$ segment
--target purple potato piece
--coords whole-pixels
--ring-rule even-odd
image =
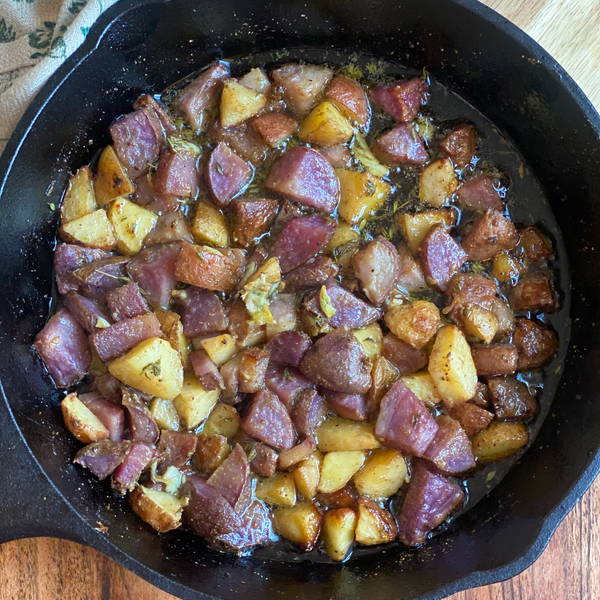
[[[105,250],[84,248],[79,246],[65,243],[61,243],[56,248],[54,256],[54,264],[56,281],[58,290],[61,295],[65,295],[70,291],[78,291],[80,283],[73,275],[76,270],[82,267],[86,264],[100,260],[109,257],[110,253]]]
[[[369,416],[366,397],[359,394],[346,394],[329,390],[324,390],[323,392],[328,402],[329,408],[337,414],[348,419],[358,421],[367,421]]]
[[[256,167],[262,164],[267,158],[268,147],[263,141],[260,135],[257,134],[247,121],[238,125],[225,128],[222,127],[221,120],[218,116],[212,122],[208,129],[208,133],[210,140],[215,146],[222,141],[244,160],[249,162]]]
[[[522,278],[509,292],[509,302],[512,309],[516,311],[539,313],[552,312],[556,307],[556,302],[552,286],[549,278],[547,274],[543,273],[533,273]]]
[[[276,85],[283,87],[284,100],[295,114],[302,117],[307,115],[316,105],[333,75],[333,71],[329,68],[315,65],[287,64],[273,71],[271,75]]]
[[[217,106],[222,89],[222,80],[229,75],[229,67],[224,62],[219,64],[209,67],[201,73],[179,93],[172,104],[172,109],[183,115],[193,129],[197,131],[203,129],[206,124],[207,113]]]
[[[460,204],[463,208],[479,212],[484,212],[489,209],[493,209],[499,211],[503,211],[503,201],[494,185],[492,176],[487,174],[480,174],[468,180],[459,186],[456,192],[456,196]]]
[[[284,280],[285,284],[285,290],[288,292],[295,292],[318,288],[326,283],[328,280],[336,277],[339,271],[339,266],[335,264],[331,258],[320,255],[311,259],[304,264],[287,274]]]
[[[170,148],[162,152],[157,170],[154,187],[159,194],[170,194],[182,198],[195,198],[199,190],[200,178],[200,174],[197,168],[198,154],[191,149],[179,149],[176,151]]]
[[[154,313],[148,313],[148,314],[123,320],[116,323],[107,328],[95,331],[90,337],[90,341],[92,346],[102,361],[107,362],[123,355],[143,341],[150,338],[158,337],[162,337],[162,333],[158,319]]]
[[[181,250],[181,243],[175,242],[170,244],[158,245],[143,249],[127,266],[127,272],[130,278],[137,283],[144,292],[144,298],[154,307],[168,307],[171,293],[177,280],[175,276],[175,265]]]
[[[101,309],[97,303],[79,294],[75,291],[71,291],[64,297],[64,304],[84,330],[88,334],[96,330],[96,328],[102,328],[111,322],[110,317]]]
[[[227,330],[229,322],[221,301],[214,292],[190,285],[186,290],[178,291],[175,300],[180,309],[184,335],[189,338],[221,332]]]
[[[155,187],[155,180],[156,178],[154,173],[148,173],[137,178],[134,182],[136,187],[135,196],[136,203],[145,208],[160,216],[176,211],[183,206],[183,202],[176,196],[172,194],[163,194],[158,192]],[[156,244],[157,242],[148,242],[156,232],[156,226],[144,241],[145,246]]]
[[[123,441],[125,415],[123,409],[106,400],[99,394],[91,392],[78,395],[79,400],[99,419],[109,432],[109,439],[116,442]]]
[[[344,143],[332,146],[326,146],[318,148],[318,152],[327,160],[334,169],[342,168],[347,169],[351,167],[353,158],[348,147]]]
[[[149,410],[136,394],[124,389],[123,392],[123,406],[126,411],[128,423],[132,441],[142,443],[154,444],[158,441],[160,431]]]
[[[121,382],[109,373],[95,377],[94,384],[94,389],[107,401],[117,406],[121,405],[122,396],[121,387]]]
[[[417,349],[390,333],[384,337],[382,355],[398,370],[399,376],[409,375],[414,373],[425,367],[428,363],[428,356],[425,348]]]
[[[282,204],[275,220],[271,228],[270,235],[271,239],[276,239],[282,232],[286,224],[292,220],[306,216],[304,209],[293,202],[285,199]]]
[[[420,250],[420,259],[422,268],[428,284],[434,289],[441,292],[445,292],[452,277],[467,260],[467,254],[445,229],[443,225],[439,224],[432,227],[421,243]]]
[[[537,368],[541,366],[551,359],[556,353],[558,349],[558,340],[554,332],[544,327],[529,319],[518,319],[513,337],[513,342],[518,350],[518,362],[517,369],[521,371]]]
[[[163,429],[160,434],[160,440],[158,445],[158,449],[161,454],[161,467],[166,468],[173,466],[179,468],[184,466],[190,459],[196,450],[197,442],[197,436],[192,433],[175,432]]]
[[[486,429],[494,418],[492,413],[479,406],[474,404],[470,401],[453,407],[449,409],[449,415],[454,419],[458,421],[469,438]]]
[[[366,247],[356,253],[352,259],[352,267],[366,297],[376,306],[380,306],[393,290],[400,275],[400,259],[396,248],[387,240],[380,236],[368,243]]]
[[[172,135],[176,133],[176,128],[163,103],[158,101],[152,96],[148,94],[144,94],[133,103],[134,110],[146,107],[152,110],[156,115],[160,121],[165,134],[168,135]]]
[[[241,352],[240,364],[238,374],[238,384],[240,392],[246,394],[254,393],[265,387],[265,376],[270,357],[270,351],[265,348],[252,347]]]
[[[125,495],[127,491],[131,491],[139,478],[143,470],[147,468],[156,455],[156,447],[152,445],[139,443],[132,444],[130,452],[120,465],[115,469],[112,475],[112,488],[119,492],[121,495]]]
[[[306,389],[301,391],[295,404],[292,413],[292,420],[298,434],[302,437],[314,436],[316,428],[324,421],[327,415],[327,405],[324,399],[314,390]]]
[[[90,470],[98,479],[102,480],[113,473],[118,466],[124,461],[130,450],[132,445],[130,441],[115,442],[111,440],[103,440],[88,445],[77,452],[73,462],[82,466]]]
[[[269,256],[278,258],[282,274],[288,273],[304,263],[324,248],[333,236],[337,228],[335,221],[318,215],[313,215],[292,220],[287,223],[270,250]]]
[[[423,458],[431,467],[435,471],[445,475],[457,475],[475,467],[475,461],[470,440],[459,422],[448,416],[442,415],[436,419],[438,429],[434,438],[425,451]]]
[[[261,390],[253,395],[242,416],[241,427],[246,433],[271,446],[278,449],[290,448],[295,444],[295,435],[291,417],[286,408],[275,393],[267,390]]]
[[[149,312],[147,303],[144,299],[136,282],[132,281],[124,285],[111,291],[107,294],[106,301],[114,321],[120,321],[125,319],[143,315]]]
[[[67,388],[79,382],[85,375],[91,366],[92,356],[86,334],[82,328],[68,309],[61,307],[49,320],[41,331],[36,336],[33,346],[42,360],[57,387]]]
[[[234,213],[237,217],[233,234],[234,239],[240,247],[247,248],[253,245],[258,237],[267,232],[277,213],[279,203],[277,200],[265,198],[237,198],[232,201],[231,206]]]
[[[477,344],[472,345],[471,352],[478,376],[500,375],[511,374],[515,373],[517,369],[518,357],[518,349],[512,344],[505,343],[501,344],[493,344],[489,345]]]
[[[483,261],[494,258],[499,253],[510,250],[519,243],[519,234],[512,222],[502,215],[498,210],[488,209],[485,213],[478,217],[467,235],[463,237],[461,244],[468,257],[468,261]]]
[[[194,239],[188,221],[177,211],[169,212],[159,217],[154,228],[144,240],[144,245],[148,247],[156,245],[182,241],[193,243]]]
[[[377,438],[384,443],[403,452],[407,452],[415,456],[422,456],[435,437],[439,427],[424,405],[402,380],[398,380],[390,389],[381,401],[375,432]]]
[[[127,281],[126,276],[127,275],[126,268],[130,259],[122,256],[113,256],[87,264],[73,272],[73,277],[78,281],[80,293],[87,297],[96,300],[100,300],[107,292],[120,286]]]
[[[231,201],[236,196],[241,192],[245,185],[249,183],[253,175],[253,169],[248,163],[239,157],[226,145],[221,141],[213,151],[205,168],[205,178],[215,203],[222,208],[226,207]]]
[[[456,166],[462,169],[468,165],[472,160],[477,148],[477,135],[474,129],[465,123],[454,128],[438,145],[438,151],[445,156],[449,157]]]
[[[406,243],[402,242],[397,248],[399,259],[399,272],[397,281],[397,285],[409,292],[416,292],[425,291],[429,289],[419,262],[414,257],[411,253]]]
[[[396,121],[402,123],[411,121],[415,119],[420,108],[426,102],[428,89],[427,81],[423,79],[413,79],[409,80],[403,80],[388,84],[378,86],[371,91],[370,95],[373,101]]]
[[[311,381],[316,384],[332,390],[352,394],[362,394],[367,392],[372,385],[371,368],[371,362],[359,341],[349,329],[342,327],[322,337],[309,349],[300,366],[301,372]]]
[[[265,182],[265,187],[271,191],[296,201],[301,204],[329,214],[333,213],[339,201],[340,189],[339,181],[332,166],[318,151],[302,146],[297,146],[286,151],[273,165]]]
[[[271,363],[268,367],[265,377],[265,386],[272,392],[276,394],[279,399],[284,405],[290,413],[302,390],[309,389],[314,389],[314,384],[303,376],[298,369],[280,364],[275,364]]]
[[[210,358],[204,349],[199,349],[189,354],[188,358],[195,375],[202,385],[205,390],[210,391],[218,389],[224,389],[224,382],[216,364]]]
[[[458,486],[444,477],[433,473],[422,463],[422,462],[418,461],[414,467],[406,496],[397,520],[400,541],[408,546],[416,546],[424,542],[427,534],[433,529],[441,524],[464,499],[464,493]]]
[[[425,145],[411,123],[398,125],[377,139],[372,147],[373,154],[382,162],[388,165],[395,166],[419,166],[429,162],[429,156],[426,150]]]
[[[488,378],[488,385],[491,395],[491,399],[497,419],[504,421],[527,421],[538,415],[539,409],[535,396],[531,394],[526,384],[509,375],[495,377]]]
[[[209,544],[218,549],[228,552],[243,552],[254,546],[261,545],[273,540],[275,538],[269,511],[260,501],[255,500],[249,507],[242,517],[242,523],[239,529],[230,533],[226,533],[215,537]]]
[[[493,281],[481,275],[470,273],[456,273],[449,282],[447,290],[447,302],[448,306],[466,304],[475,304],[487,310],[492,310],[497,293],[497,284]]]
[[[250,476],[250,469],[246,454],[240,445],[238,443],[233,450],[210,477],[206,482],[213,487],[225,498],[238,514],[244,512],[248,507],[252,500],[252,496]]]
[[[270,351],[271,361],[298,367],[304,356],[311,346],[312,342],[309,336],[302,332],[290,331],[283,331],[272,338],[267,347]]]
[[[254,457],[250,463],[251,470],[262,477],[273,477],[276,473],[279,455],[275,450],[266,445],[261,443],[257,443],[254,448]]]

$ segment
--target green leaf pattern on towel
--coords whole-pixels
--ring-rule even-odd
[[[16,38],[16,33],[13,27],[7,24],[3,17],[0,21],[0,43],[8,43],[14,41]]]
[[[72,14],[77,14],[87,5],[88,1],[89,0],[72,0],[68,8],[68,11]]]
[[[33,48],[40,51],[32,54],[30,59],[36,59],[48,56],[49,57],[62,59],[66,57],[66,43],[63,36],[68,27],[62,24],[58,29],[58,35],[56,35],[56,23],[51,21],[44,21],[41,27],[36,28],[35,32],[29,34],[29,45]]]

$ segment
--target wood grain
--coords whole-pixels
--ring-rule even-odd
[[[13,542],[0,546],[0,600],[174,600],[173,596],[162,592],[96,551],[73,543],[55,539],[36,538]],[[455,594],[448,600],[600,600],[600,517],[600,480],[597,480],[557,530],[549,545],[537,562],[522,574],[506,582]],[[524,29],[552,54],[575,79],[596,107],[600,108],[600,0],[485,0],[485,3]]]

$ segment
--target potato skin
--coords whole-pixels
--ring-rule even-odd
[[[322,531],[322,536],[326,551],[333,560],[342,561],[346,558],[354,540],[354,533],[357,521],[357,514],[351,509],[347,508],[329,509],[324,515]]]
[[[76,393],[70,393],[62,400],[61,405],[64,421],[67,428],[78,440],[86,444],[104,440],[109,438],[109,432],[99,419],[79,400]]]
[[[316,544],[321,529],[322,519],[322,515],[315,502],[302,502],[292,507],[276,509],[273,514],[273,522],[276,532],[283,536],[306,551],[312,550]]]
[[[131,506],[135,513],[144,521],[150,525],[157,531],[161,533],[165,533],[177,528],[181,525],[181,508],[179,514],[170,512],[166,510],[154,501],[151,495],[164,494],[168,496],[165,492],[158,492],[155,490],[149,490],[141,486],[139,486],[130,493],[129,500]]]
[[[117,239],[112,225],[108,218],[106,211],[101,208],[62,225],[60,229],[60,234],[63,240],[69,243],[77,244],[89,248],[107,250],[113,250],[117,244]]]
[[[487,429],[477,434],[472,441],[473,451],[477,460],[483,462],[491,462],[498,459],[507,457],[515,453],[527,443],[528,439],[528,431],[524,424],[516,422],[503,422],[493,421]]]
[[[408,343],[416,349],[420,349],[426,345],[436,332],[440,323],[440,312],[436,305],[431,302],[425,301],[415,301],[408,304],[398,305],[391,307],[385,315],[385,321],[392,332],[400,339]]]

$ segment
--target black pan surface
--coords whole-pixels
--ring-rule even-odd
[[[600,343],[597,326],[600,292],[600,119],[575,83],[540,47],[504,19],[473,0],[401,0],[391,5],[381,0],[321,0],[274,2],[223,0],[152,2],[125,0],[110,8],[91,30],[86,41],[45,86],[24,116],[0,161],[0,273],[6,289],[0,307],[0,377],[3,399],[0,403],[0,479],[5,493],[0,497],[0,541],[35,535],[56,535],[91,545],[156,585],[182,598],[273,598],[283,594],[290,598],[441,598],[455,591],[505,579],[526,568],[541,552],[558,524],[600,471]],[[571,280],[571,337],[561,382],[550,410],[533,445],[497,487],[426,547],[409,551],[398,548],[355,559],[345,566],[226,557],[207,550],[202,541],[183,530],[156,536],[101,484],[69,463],[78,445],[65,434],[58,408],[60,397],[29,345],[46,318],[52,294],[52,253],[57,216],[48,205],[59,203],[69,169],[87,162],[107,141],[107,126],[143,92],[158,90],[215,59],[285,48],[329,48],[346,53],[355,52],[398,62],[413,70],[425,66],[435,79],[467,100],[516,145],[540,183],[563,233]],[[566,261],[558,265],[564,290],[570,281]]]

